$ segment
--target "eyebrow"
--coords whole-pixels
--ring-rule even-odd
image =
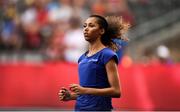
[[[97,23],[90,23],[92,22],[88,23],[85,22],[84,25],[88,25],[87,24],[91,25],[95,25]]]

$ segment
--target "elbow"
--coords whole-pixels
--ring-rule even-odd
[[[121,93],[120,90],[115,90],[114,93],[113,97],[116,98],[120,98],[121,97]]]
[[[116,98],[120,98],[121,97],[121,93],[119,92],[118,92],[113,96]]]

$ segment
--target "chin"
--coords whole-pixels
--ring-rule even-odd
[[[86,42],[87,41],[89,41],[91,40],[87,37],[85,37]]]

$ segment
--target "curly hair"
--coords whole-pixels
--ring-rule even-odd
[[[92,15],[89,17],[96,17],[97,19],[98,24],[103,28],[105,29],[105,34],[103,34],[101,38],[101,42],[106,46],[111,48],[111,49],[115,51],[118,50],[118,45],[115,45],[117,44],[113,42],[113,39],[118,38],[116,39],[120,39],[126,41],[130,40],[125,36],[125,35],[128,30],[130,26],[130,24],[125,22],[122,18],[123,17],[115,16],[108,16],[104,18],[103,16],[97,15]]]
[[[123,17],[115,16],[109,16],[105,17],[105,18],[108,24],[108,28],[107,31],[109,35],[107,35],[111,38],[117,38],[127,41],[129,40],[128,37],[125,36],[125,35],[129,29],[130,25],[130,24],[126,22],[121,18]]]
[[[124,41],[128,41],[129,40],[127,36],[126,35],[127,31],[129,30],[130,24],[126,22],[121,18],[123,17],[115,16],[109,16],[105,17],[105,18],[108,24],[107,33],[108,38],[110,38],[110,41],[108,46],[114,50],[114,51],[118,50],[118,45],[115,45],[117,44],[113,42],[112,39],[116,39],[114,38],[120,39]]]

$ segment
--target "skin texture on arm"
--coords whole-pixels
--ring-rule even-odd
[[[111,87],[105,88],[100,88],[102,89],[94,88],[89,88],[83,87],[77,84],[71,84],[70,89],[72,91],[78,94],[88,94],[101,96],[105,96],[118,97],[116,98],[120,97],[121,93],[120,89],[119,78],[117,67],[117,65],[114,60],[115,59],[111,59],[106,65],[106,70],[108,75],[108,79],[110,86]]]

